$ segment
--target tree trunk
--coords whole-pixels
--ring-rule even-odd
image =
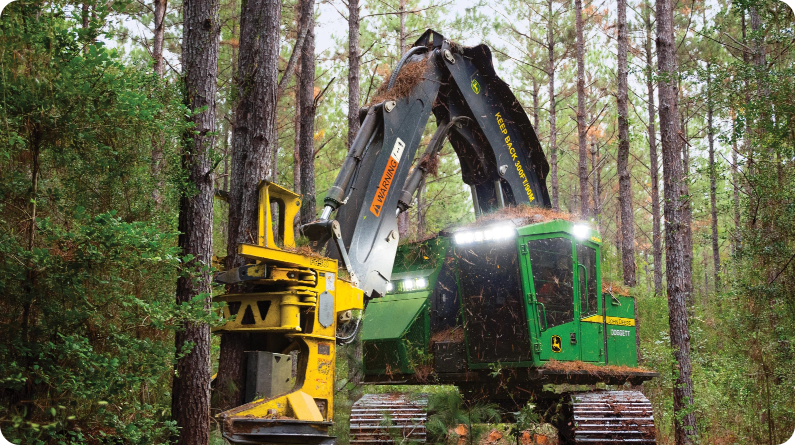
[[[81,24],[83,29],[87,29],[89,25],[89,4],[87,3],[82,3],[81,8],[81,14],[82,24]]]
[[[533,79],[533,90],[532,94],[533,100],[533,124],[535,132],[538,133],[539,131],[539,86],[538,81],[534,75]]]
[[[616,208],[615,214],[616,234],[615,246],[616,250],[616,257],[620,257],[622,252],[621,245],[622,244],[621,233],[620,209]],[[617,205],[618,207],[618,202]]]
[[[652,34],[651,7],[650,2],[646,0],[645,7],[644,21],[646,29],[646,37],[645,48],[647,65],[646,70],[646,77],[648,109],[648,131],[650,162],[651,195],[653,224],[652,229],[653,258],[654,266],[654,293],[659,296],[662,292],[662,252],[659,189],[659,171],[656,141],[654,93],[654,77],[652,62]]]
[[[165,19],[167,7],[167,0],[154,0],[154,25],[153,48],[154,70],[161,78],[164,74],[163,53],[163,47],[165,28]]]
[[[601,161],[601,155],[598,143],[595,148],[597,165],[595,175],[595,183],[596,185],[594,194],[595,198],[595,218],[598,230],[601,232],[602,227],[601,222],[601,214],[603,210],[603,202],[601,199],[601,172],[604,164]]]
[[[308,223],[316,219],[315,185],[314,136],[314,122],[316,110],[314,102],[315,72],[315,52],[314,33],[315,23],[313,2],[306,2],[302,10],[302,15],[309,14],[307,31],[302,52],[302,71],[300,88],[301,104],[301,138],[299,147],[301,159],[301,170],[300,175],[302,196],[302,207],[300,212],[302,225]]]
[[[167,7],[167,0],[154,0],[154,24],[153,47],[154,70],[157,75],[162,78],[164,74],[163,45],[165,28],[165,19]],[[155,203],[159,207],[162,203],[162,198],[161,191],[164,187],[164,183],[160,177],[163,165],[163,146],[165,142],[162,138],[156,137],[152,144],[152,153],[151,170],[152,176],[157,182],[152,192],[152,197]],[[84,17],[84,24],[87,24],[87,8]]]
[[[218,60],[220,27],[218,19],[219,3],[207,0],[186,0],[183,5],[184,23],[183,28],[182,61],[186,107],[192,111],[207,107],[203,111],[188,118],[196,126],[186,135],[182,160],[183,168],[188,174],[188,180],[196,192],[181,196],[179,216],[179,245],[183,256],[193,255],[192,260],[184,264],[184,272],[189,272],[177,280],[176,303],[191,302],[197,295],[204,294],[204,308],[209,311],[211,303],[211,278],[208,270],[212,259],[212,227],[214,184],[211,159],[216,125],[217,64]],[[185,323],[175,335],[175,344],[178,358],[175,368],[172,393],[172,417],[182,432],[175,442],[180,445],[205,445],[209,442],[210,410],[210,330],[208,324]]]
[[[359,0],[349,0],[349,17],[348,21],[349,29],[348,56],[348,63],[349,67],[348,76],[348,147],[352,146],[359,128],[360,84],[360,56],[359,29]]]
[[[399,53],[398,58],[400,58],[405,50],[406,30],[405,24],[406,14],[406,0],[399,0],[399,16],[400,20],[399,39],[399,46],[398,51]]]
[[[550,169],[552,196],[552,205],[554,210],[559,211],[559,196],[557,154],[556,102],[555,89],[555,59],[554,55],[555,41],[555,37],[553,31],[553,19],[552,0],[548,0],[548,14],[549,12],[547,35],[548,61],[549,91],[549,113],[550,129],[549,144],[551,171]]]
[[[575,0],[576,44],[577,74],[577,116],[579,159],[579,168],[578,168],[580,187],[580,203],[581,207],[580,212],[582,218],[587,218],[589,214],[587,152],[585,110],[585,85],[584,64],[585,50],[584,46],[582,8],[582,0]]]
[[[733,199],[734,221],[734,229],[733,252],[735,255],[740,247],[741,236],[740,233],[741,227],[740,198],[740,177],[738,169],[738,147],[736,137],[732,144],[732,165]],[[737,124],[733,117],[733,126]]]
[[[301,193],[301,162],[300,149],[301,127],[301,109],[300,96],[301,90],[299,86],[301,81],[301,68],[300,63],[296,66],[295,74],[296,78],[295,97],[294,138],[294,162],[293,171],[294,179],[293,177],[294,192],[300,195]]]
[[[751,107],[745,107],[744,113],[745,113],[744,125],[745,127],[743,144],[745,149],[746,167],[747,175],[750,176],[754,174],[755,160],[753,145],[751,142],[751,135],[752,131],[751,124]],[[748,50],[747,29],[746,23],[745,10],[743,10],[741,17],[741,27],[743,46],[742,56],[745,65],[751,64],[751,56]],[[751,99],[750,87],[747,78],[744,81],[744,87],[745,103],[750,104]],[[745,183],[749,197],[749,207],[754,208],[755,197],[750,189],[750,184]],[[748,221],[752,224],[753,218]]]
[[[277,92],[277,100],[280,98],[289,81],[299,64],[306,35],[309,28],[309,24],[308,20],[311,16],[306,16],[301,12],[305,9],[313,10],[314,6],[314,0],[300,0],[296,6],[297,12],[297,20],[296,41],[292,52],[287,64],[283,75],[279,82]],[[305,5],[306,1],[311,4]]]
[[[718,232],[717,203],[717,174],[715,162],[714,137],[713,120],[714,106],[711,99],[711,64],[707,62],[707,131],[709,150],[710,197],[712,230],[712,243],[714,275],[714,285],[716,293],[720,291],[720,262]]]
[[[349,68],[348,77],[348,149],[352,146],[359,129],[360,79],[360,60],[361,60],[359,39],[360,35],[359,0],[348,0],[348,24],[349,28],[348,59]],[[362,376],[362,353],[361,330],[347,347],[348,369],[347,380],[355,385],[347,394],[348,400],[354,404],[364,394],[361,386]],[[408,212],[402,212],[398,219],[400,237],[406,236],[408,231],[407,223],[404,231],[400,227],[401,219],[407,222]]]
[[[424,205],[423,200],[425,193],[425,179],[422,179],[418,188],[417,195],[417,229],[416,231],[417,237],[422,237],[425,231],[425,221],[423,209]]]
[[[753,34],[753,54],[754,52],[753,62],[755,67],[757,80],[757,91],[759,103],[764,103],[768,95],[768,88],[765,79],[767,72],[767,66],[765,49],[764,32],[762,28],[761,19],[756,6],[749,6],[749,15],[751,27]],[[766,131],[766,126],[769,119],[766,108],[763,104],[759,112],[759,123],[756,127],[759,134],[764,134]]]
[[[686,267],[692,272],[692,266],[694,257],[693,253],[692,230],[692,213],[689,189],[690,173],[689,138],[687,126],[685,122],[684,115],[680,115],[681,120],[680,129],[681,138],[684,139],[684,143],[680,145],[681,149],[683,172],[683,176],[681,185],[683,196],[680,209],[682,214],[683,228],[683,235],[684,251]],[[692,308],[694,302],[693,297],[693,282],[692,277],[687,283],[687,304]]]
[[[398,215],[397,221],[398,225],[398,232],[401,239],[409,235],[410,229],[410,222],[409,213],[407,209],[406,211],[402,212]]]
[[[673,386],[675,443],[679,445],[694,443],[697,437],[695,414],[691,411],[693,400],[692,368],[690,354],[690,341],[686,305],[688,284],[691,280],[691,270],[685,259],[683,245],[684,227],[681,208],[687,199],[684,195],[680,132],[678,116],[678,90],[675,78],[678,74],[673,24],[673,10],[671,0],[657,0],[656,5],[658,66],[660,74],[660,80],[658,88],[660,125],[662,144],[665,204],[664,208],[665,220],[666,270],[669,311],[670,339],[678,369],[674,372],[675,382]]]
[[[628,45],[626,7],[626,0],[617,0],[618,10],[618,48],[617,52],[618,66],[617,97],[618,119],[618,138],[617,167],[619,179],[619,194],[618,198],[622,224],[622,262],[624,285],[631,286],[636,286],[635,268],[634,235],[634,221],[630,174],[628,165],[630,145],[629,139],[628,104],[628,64],[627,57]]]
[[[236,108],[229,199],[229,225],[227,251],[225,266],[230,269],[244,265],[246,260],[237,254],[238,245],[242,243],[257,243],[258,223],[258,184],[270,174],[272,151],[276,143],[276,110],[281,2],[274,0],[246,0],[241,6],[240,42],[239,49],[237,87],[239,98]],[[246,364],[244,351],[248,349],[249,334],[236,333],[222,335],[218,375],[215,386],[220,390],[219,407],[225,410],[243,403]]]
[[[591,169],[592,193],[594,200],[593,215],[598,227],[600,214],[600,203],[599,201],[600,193],[597,174],[598,168],[597,144],[592,139],[591,144]]]

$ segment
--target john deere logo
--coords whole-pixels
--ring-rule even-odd
[[[562,351],[562,342],[561,337],[557,335],[553,335],[551,338],[551,348],[552,352],[557,353],[563,352]]]
[[[475,94],[479,94],[481,88],[477,80],[473,79],[471,82],[471,87],[473,91]]]

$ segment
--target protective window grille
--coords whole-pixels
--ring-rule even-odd
[[[584,267],[579,267],[580,275],[580,295],[581,317],[597,314],[597,308],[598,300],[597,289],[596,250],[590,247],[579,244],[577,246],[577,256],[578,262]],[[587,271],[587,274],[582,272]]]
[[[476,245],[457,250],[461,293],[464,304],[466,329],[470,360],[475,363],[517,362],[531,359],[532,349],[529,343],[525,305],[520,285],[518,257],[515,243],[501,243]]]
[[[549,238],[528,241],[528,246],[536,298],[543,305],[538,305],[539,317],[542,325],[551,328],[574,320],[573,253],[572,241],[566,238]],[[544,315],[546,315],[546,323],[544,323]]]

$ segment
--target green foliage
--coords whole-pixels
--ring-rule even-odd
[[[161,210],[174,209],[175,188],[181,176],[175,157],[184,114],[177,90],[146,71],[126,66],[116,51],[105,48],[103,25],[111,11],[103,5],[91,5],[93,13],[88,28],[82,29],[78,9],[59,4],[18,1],[6,7],[0,23],[0,53],[2,121],[0,127],[0,290],[3,294],[0,333],[0,421],[5,436],[16,443],[83,443],[112,440],[140,444],[161,443],[176,432],[170,417],[170,383],[174,356],[173,331],[185,321],[208,321],[200,302],[176,306],[173,291],[179,263],[173,212],[156,212],[152,191],[160,183],[164,199]],[[158,177],[150,173],[151,153],[155,143],[163,149],[165,168]]]
[[[540,415],[536,412],[534,404],[530,403],[521,408],[516,418],[516,426],[515,431],[520,432],[532,428],[536,425],[541,421]]]
[[[425,427],[430,438],[440,443],[450,438],[451,432],[455,427],[462,424],[466,426],[469,437],[478,438],[487,428],[484,423],[497,423],[500,419],[500,414],[496,406],[492,404],[468,403],[458,391],[448,391],[429,395],[428,404],[429,417]]]

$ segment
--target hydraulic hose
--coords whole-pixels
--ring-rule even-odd
[[[389,81],[387,90],[391,89],[394,85],[397,79],[399,72],[402,68],[407,62],[409,58],[415,55],[428,50],[428,48],[424,46],[415,46],[410,49],[403,55],[398,63],[392,73]]]

